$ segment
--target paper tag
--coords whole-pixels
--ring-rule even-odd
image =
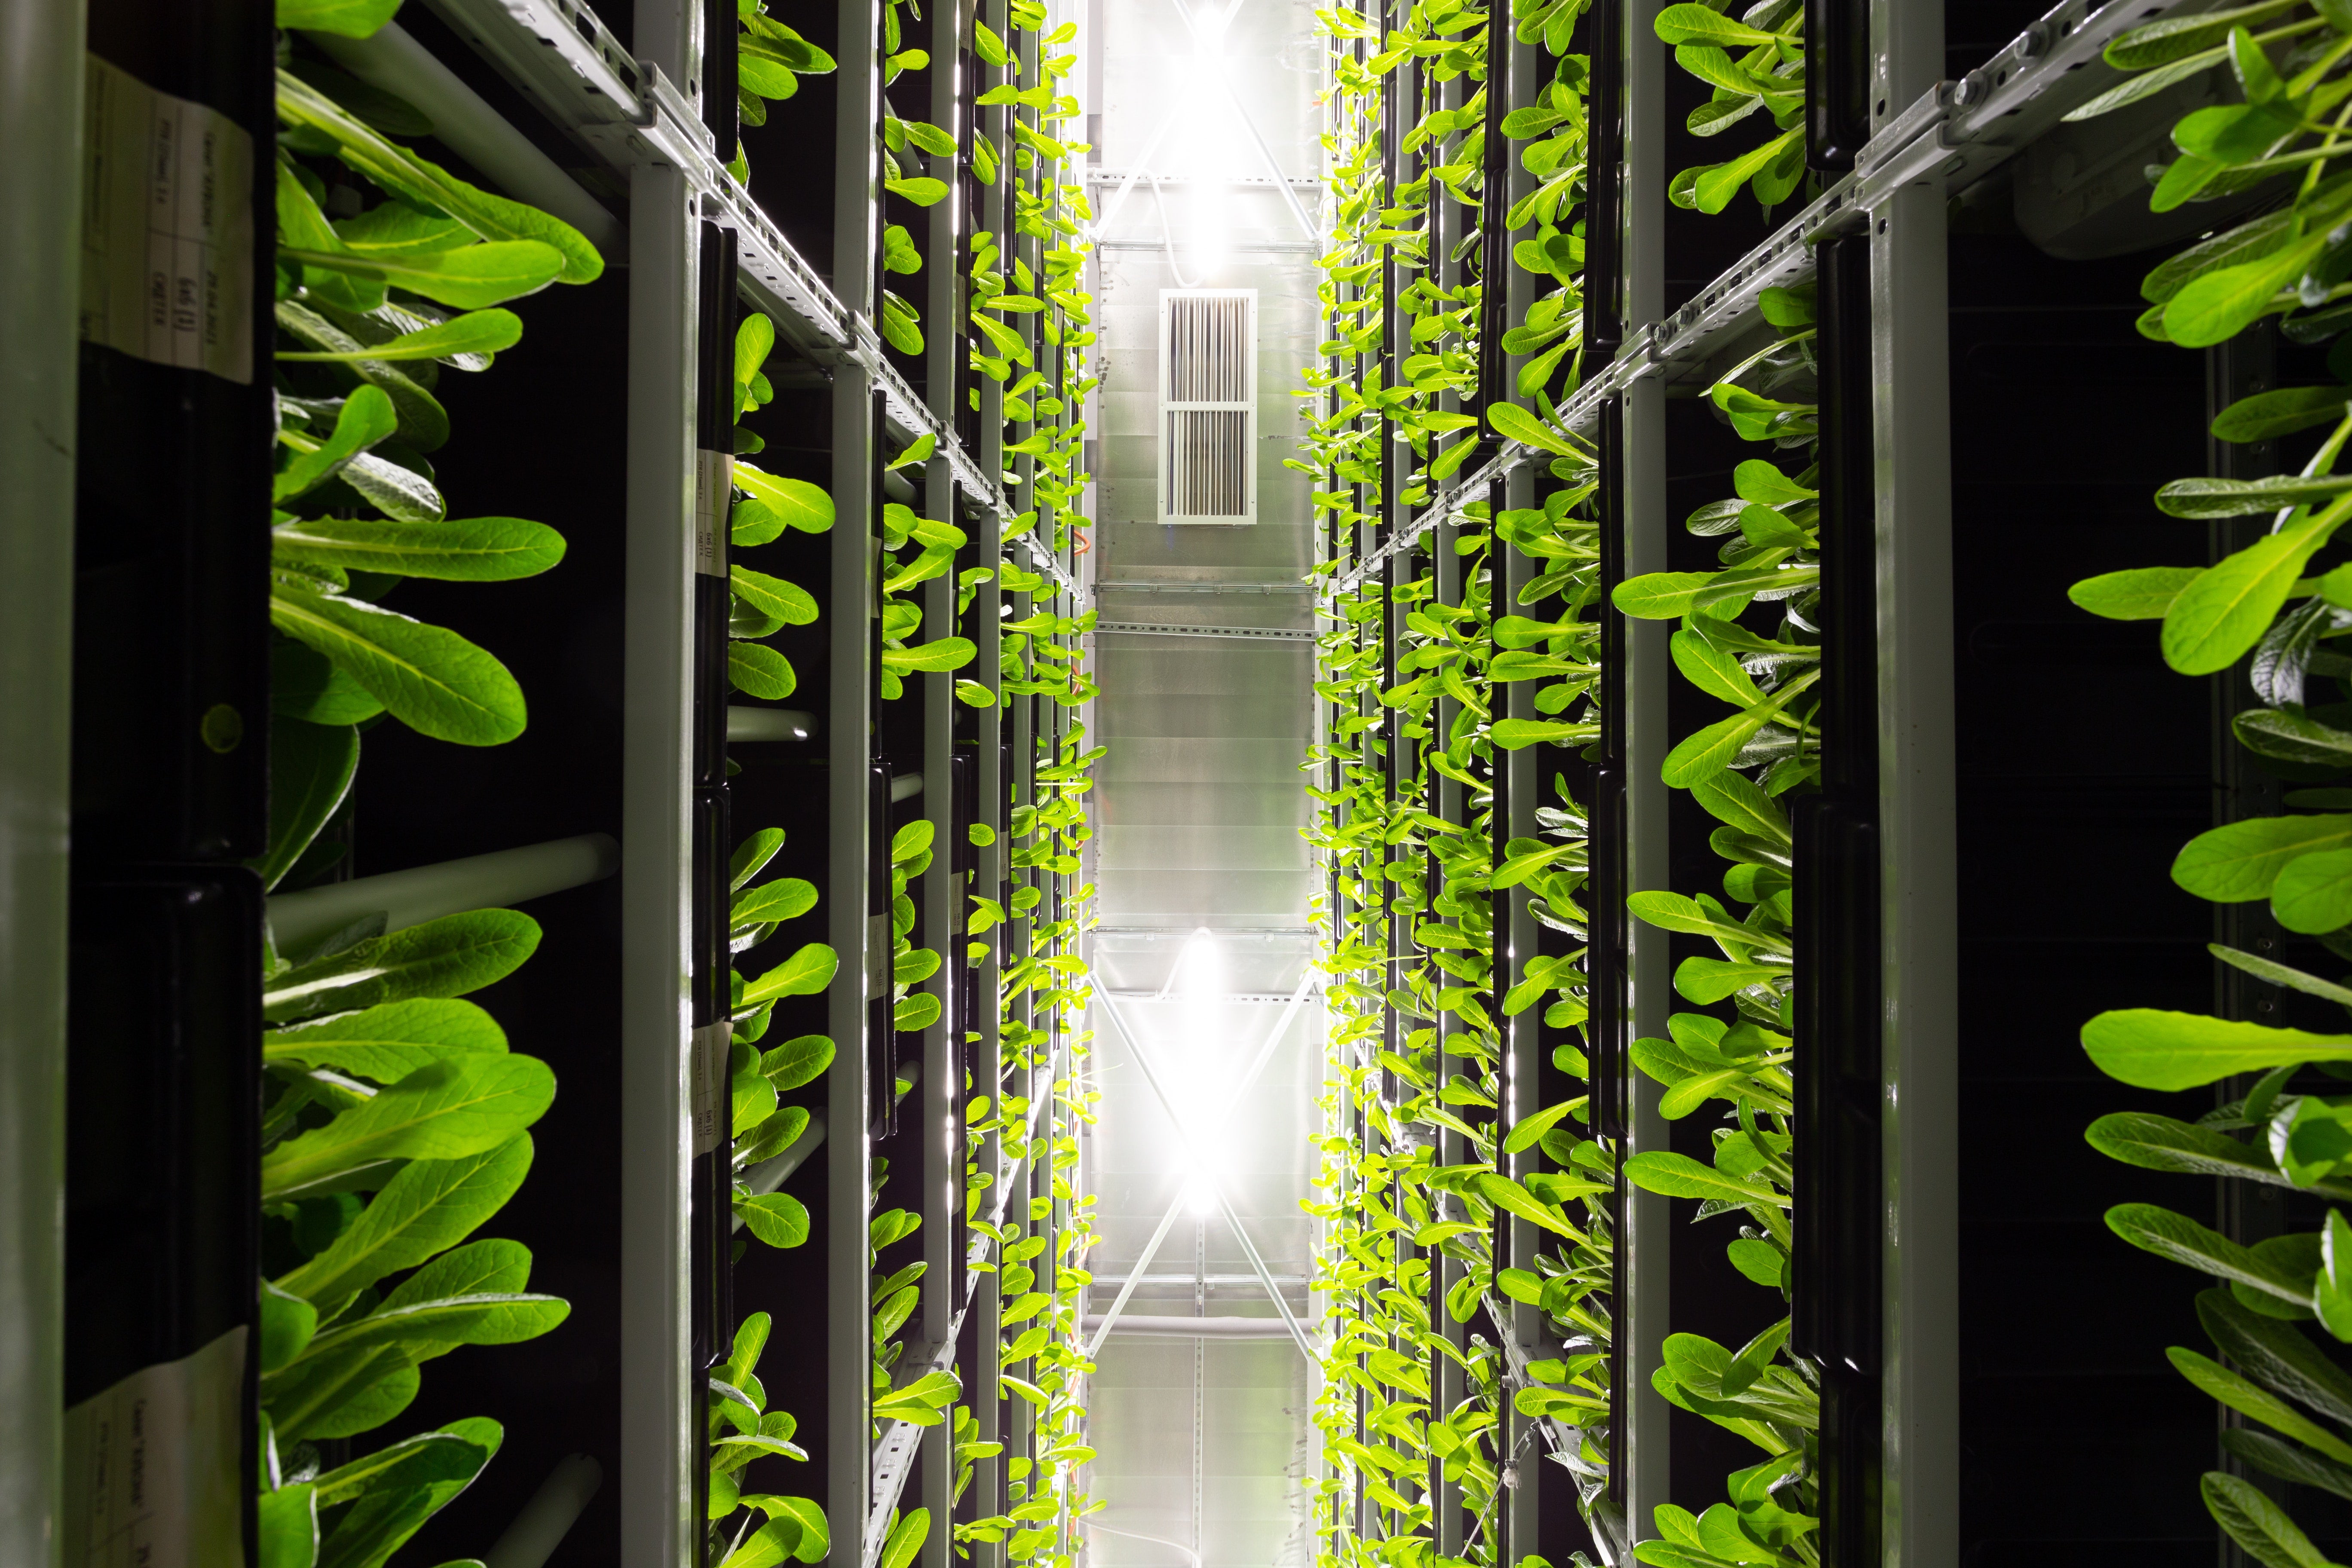
[[[87,58],[80,309],[81,338],[153,363],[205,371],[241,385],[252,383],[254,320],[253,143],[248,132],[207,106],[155,90],[93,54]]]
[[[894,934],[891,916],[887,913],[869,916],[868,922],[866,972],[866,998],[868,1002],[885,997],[889,994],[894,966]]]
[[[247,1328],[240,1324],[186,1358],[141,1369],[106,1391],[66,1410],[62,1563],[68,1568],[241,1568],[244,1563],[241,1403]]]
[[[731,1085],[729,1067],[731,1057],[732,1022],[725,1019],[692,1029],[689,1051],[689,1110],[692,1127],[692,1152],[696,1157],[713,1152],[731,1138]]]
[[[700,574],[723,577],[728,575],[727,545],[731,500],[733,455],[698,448],[695,481],[696,571]]]

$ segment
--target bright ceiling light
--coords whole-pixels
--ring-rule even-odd
[[[1193,1157],[1183,1165],[1191,1205],[1197,1215],[1214,1211],[1214,1185],[1223,1168],[1223,1093],[1228,1064],[1222,1032],[1229,984],[1225,950],[1205,927],[1186,942],[1171,972],[1170,988],[1176,1005],[1177,1025],[1174,1050],[1166,1058],[1172,1106],[1190,1140]]]
[[[1188,99],[1194,108],[1189,145],[1188,243],[1192,268],[1202,281],[1226,263],[1229,242],[1226,185],[1234,154],[1231,108],[1226,99],[1223,38],[1228,12],[1212,2],[1194,14],[1192,64]]]

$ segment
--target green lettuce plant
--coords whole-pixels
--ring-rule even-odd
[[[1493,775],[1507,752],[1531,744],[1593,742],[1597,574],[1589,458],[1554,426],[1550,391],[1580,371],[1585,60],[1569,52],[1580,3],[1515,5],[1515,34],[1558,62],[1500,121],[1536,185],[1507,212],[1512,265],[1544,282],[1499,346],[1528,360],[1510,390],[1541,413],[1499,400],[1477,415],[1454,406],[1476,395],[1482,296],[1504,279],[1435,280],[1426,235],[1437,203],[1479,207],[1486,180],[1486,16],[1459,5],[1423,5],[1383,38],[1370,17],[1344,8],[1318,13],[1341,50],[1328,153],[1336,230],[1320,290],[1331,369],[1306,373],[1325,403],[1303,441],[1317,508],[1348,538],[1380,515],[1384,492],[1418,506],[1484,449],[1481,426],[1548,454],[1561,488],[1541,506],[1491,516],[1485,500],[1460,507],[1454,529],[1431,537],[1460,563],[1452,603],[1425,555],[1394,591],[1371,584],[1332,598],[1317,649],[1317,691],[1332,704],[1326,739],[1308,751],[1316,844],[1348,913],[1326,907],[1329,1064],[1316,1277],[1335,1324],[1315,1417],[1335,1464],[1321,1482],[1324,1564],[1419,1563],[1437,1541],[1435,1478],[1458,1489],[1463,1561],[1493,1563],[1504,1467],[1528,1458],[1498,1449],[1502,1406],[1560,1423],[1586,1513],[1606,1531],[1612,1151],[1568,1125],[1590,1117],[1582,1094],[1499,1129],[1501,1020],[1541,1005],[1551,1026],[1576,1027],[1587,1017],[1582,955],[1529,959],[1517,977],[1494,973],[1493,892],[1526,885],[1538,920],[1583,939],[1584,820],[1560,780],[1536,836],[1495,848]],[[1379,113],[1384,77],[1414,70],[1428,110],[1402,138],[1406,163],[1394,191],[1383,187]],[[1504,1323],[1511,1300],[1538,1307],[1561,1350],[1513,1372],[1485,1325]],[[1507,1215],[1558,1241],[1528,1267],[1496,1269],[1490,1237]],[[1395,385],[1380,370],[1390,274],[1403,317]],[[1511,552],[1538,563],[1517,603],[1497,603]],[[1503,690],[1532,681],[1535,719],[1497,718]],[[1556,1168],[1513,1178],[1502,1161],[1538,1146]],[[1441,1409],[1432,1374],[1450,1361],[1464,1396]],[[1385,759],[1401,747],[1415,760],[1388,799]],[[1382,670],[1382,619],[1394,618],[1394,682]],[[1433,1143],[1447,1132],[1468,1163],[1441,1163]],[[1558,1065],[1583,1078],[1583,1052],[1562,1045]],[[1433,1268],[1449,1259],[1454,1283],[1435,1303]],[[1446,82],[1477,83],[1446,109]]]
[[[452,519],[425,456],[450,438],[449,417],[433,391],[442,371],[479,374],[522,337],[522,319],[501,306],[557,281],[591,281],[602,264],[580,235],[545,214],[476,189],[392,139],[422,124],[413,110],[289,52],[278,74],[276,358],[278,423],[272,519],[273,731],[271,836],[256,866],[268,888],[300,887],[331,871],[342,850],[320,836],[350,802],[363,730],[386,715],[434,739],[481,746],[513,739],[527,722],[522,691],[495,657],[452,632],[400,615],[379,603],[404,577],[492,583],[532,575],[560,563],[566,542],[547,526],[516,518]],[[487,909],[388,932],[381,913],[295,949],[266,949],[263,1036],[260,1559],[269,1568],[381,1564],[482,1470],[503,1440],[499,1422],[473,1417],[327,1466],[320,1444],[366,1435],[398,1416],[419,1392],[422,1364],[464,1344],[513,1343],[551,1331],[569,1314],[562,1300],[528,1290],[531,1253],[519,1241],[471,1237],[518,1188],[532,1160],[529,1130],[553,1100],[555,1079],[544,1061],[512,1052],[494,1018],[461,997],[513,972],[538,945],[536,922],[512,910]],[[392,9],[292,5],[280,20],[365,37]],[[328,159],[375,194],[329,216]]]
[[[2069,591],[2078,606],[2109,619],[2160,619],[2163,659],[2187,676],[2245,669],[2254,701],[2233,719],[2235,740],[2292,782],[2285,815],[2237,820],[2190,839],[2171,868],[2176,884],[2216,903],[2266,902],[2282,928],[2339,955],[2352,951],[2352,858],[2342,852],[2348,791],[2334,786],[2352,763],[2351,710],[2315,683],[2352,676],[2352,664],[2329,645],[2352,626],[2346,569],[2333,564],[2334,535],[2352,509],[2352,482],[2333,473],[2352,426],[2352,363],[2345,345],[2339,207],[2352,16],[2331,7],[2273,3],[2157,22],[2119,35],[2105,58],[2133,77],[2070,116],[2087,120],[2203,73],[2228,68],[2243,100],[2190,112],[2172,128],[2177,158],[2156,174],[2153,210],[2231,197],[2234,221],[2152,269],[2143,283],[2142,333],[2191,348],[2220,342],[2270,319],[2290,342],[2332,347],[2323,383],[2242,397],[2213,422],[2217,438],[2244,444],[2318,427],[2328,432],[2298,473],[2261,479],[2181,478],[2157,492],[2157,508],[2177,518],[2270,517],[2267,531],[2215,563],[2142,567],[2087,579]],[[2237,1079],[2247,1091],[2192,1119],[2135,1111],[2100,1117],[2085,1135],[2105,1155],[2141,1168],[2276,1185],[2329,1201],[2323,1226],[2242,1246],[2176,1211],[2146,1202],[2117,1205],[2105,1218],[2121,1239],[2215,1278],[2196,1304],[2216,1355],[2176,1346],[2167,1355],[2187,1380],[2248,1421],[2221,1433],[2222,1449],[2243,1467],[2294,1484],[2343,1493],[2352,1485],[2346,1374],[2306,1323],[2337,1342],[2352,1337],[2341,1266],[2352,1232],[2332,1201],[2352,1194],[2330,1140],[2348,1101],[2327,1088],[2352,1056],[2352,1035],[2285,1028],[2169,1010],[2130,1008],[2102,1013],[2082,1026],[2084,1048],[2107,1075],[2139,1088],[2177,1092]],[[2284,1510],[2247,1479],[2216,1468],[2200,1483],[2208,1511],[2247,1554],[2268,1565],[2315,1561],[2321,1555]],[[2213,956],[2267,984],[2344,1005],[2352,991],[2309,970],[2215,943]]]
[[[1697,1217],[1742,1221],[1726,1250],[1738,1272],[1771,1294],[1770,1321],[1736,1349],[1686,1331],[1668,1335],[1653,1384],[1668,1400],[1756,1443],[1766,1458],[1727,1478],[1727,1499],[1697,1514],[1671,1504],[1654,1509],[1655,1537],[1635,1543],[1634,1556],[1655,1568],[1714,1568],[1735,1562],[1808,1566],[1816,1561],[1818,1386],[1812,1364],[1787,1351],[1793,1137],[1790,826],[1781,799],[1814,788],[1820,770],[1818,729],[1820,531],[1811,290],[1770,289],[1763,309],[1782,337],[1717,382],[1708,395],[1739,437],[1795,457],[1745,459],[1733,471],[1734,495],[1701,506],[1685,523],[1692,534],[1720,539],[1721,571],[1649,574],[1621,584],[1613,601],[1626,616],[1679,622],[1668,644],[1679,679],[1735,710],[1675,743],[1662,773],[1722,824],[1708,842],[1726,863],[1720,894],[1643,889],[1628,897],[1629,912],[1659,931],[1711,939],[1723,957],[1686,957],[1674,973],[1676,994],[1698,1008],[1731,1004],[1732,1018],[1693,1011],[1669,1016],[1669,1037],[1635,1040],[1633,1064],[1664,1087],[1659,1110],[1671,1121],[1713,1107],[1720,1115],[1709,1160],[1657,1149],[1625,1160],[1626,1179],[1653,1194],[1699,1201]]]
[[[1077,1191],[1080,1128],[1093,1120],[1100,1092],[1078,1074],[1092,1033],[1081,1027],[1089,985],[1079,942],[1091,915],[1093,887],[1076,881],[1090,827],[1083,804],[1100,750],[1085,751],[1083,728],[1072,722],[1056,743],[1041,738],[1040,805],[1014,808],[1009,825],[1007,862],[1016,874],[1011,906],[971,894],[971,935],[1007,928],[998,1000],[1003,1079],[971,1102],[967,1114],[966,1223],[995,1246],[982,1269],[995,1271],[1001,1301],[1000,1388],[982,1396],[1019,1400],[1029,1411],[1022,1445],[980,1441],[978,1419],[968,1405],[952,1411],[956,1497],[962,1496],[980,1458],[1003,1455],[1006,1510],[955,1525],[951,1540],[961,1556],[974,1542],[1001,1542],[1009,1562],[1070,1568],[1079,1549],[1078,1522],[1099,1506],[1079,1485],[1079,1471],[1096,1457],[1086,1438],[1085,1292],[1093,1277],[1083,1263],[1094,1241],[1094,1196]],[[1024,1162],[1032,1194],[1023,1205],[1017,1188],[990,1199],[998,1173],[982,1170],[977,1156],[992,1132],[1006,1161]],[[1069,629],[1038,628],[1038,644],[1076,663],[1075,618]],[[1068,701],[1068,687],[1045,686],[1043,694]],[[965,950],[975,963],[987,948],[975,940]]]
[[[1713,215],[1721,213],[1743,186],[1750,189],[1766,215],[1790,198],[1806,179],[1804,6],[1801,0],[1759,0],[1734,17],[1731,5],[1688,0],[1664,7],[1653,24],[1657,37],[1675,47],[1676,63],[1685,72],[1714,89],[1711,99],[1688,115],[1685,129],[1696,137],[1719,136],[1761,114],[1771,129],[1763,140],[1719,163],[1685,168],[1674,176],[1667,195],[1675,205]]]

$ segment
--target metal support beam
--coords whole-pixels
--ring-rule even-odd
[[[85,21],[79,0],[0,0],[0,492],[8,496],[15,521],[0,535],[0,1408],[13,1413],[0,1431],[0,1560],[33,1568],[58,1562],[63,1437],[63,1205],[69,723],[72,645],[75,466]]]
[[[701,1445],[698,1380],[690,1379],[688,1046],[690,1025],[692,669],[698,216],[682,171],[650,164],[635,169],[631,182],[625,665],[624,701],[622,984],[622,1453],[619,1472],[622,1556],[649,1568],[674,1568],[691,1560],[695,1486]]]
[[[394,21],[364,39],[316,31],[305,36],[353,77],[414,105],[432,121],[434,137],[457,153],[497,189],[554,216],[579,230],[610,264],[625,259],[628,236],[612,213]]]
[[[1627,1184],[1617,1249],[1618,1279],[1625,1306],[1614,1321],[1622,1341],[1617,1396],[1627,1426],[1622,1451],[1628,1474],[1612,1479],[1633,1538],[1646,1537],[1654,1507],[1673,1500],[1668,1405],[1651,1382],[1671,1328],[1673,1225],[1668,1198]],[[1670,794],[1660,775],[1671,742],[1667,727],[1671,623],[1635,619],[1627,624],[1625,676],[1627,891],[1672,889],[1667,826]],[[1666,570],[1664,386],[1653,378],[1636,383],[1624,396],[1625,573],[1628,578]],[[1630,921],[1629,942],[1633,1005],[1631,1038],[1664,1037],[1675,1001],[1666,932]],[[1669,1129],[1657,1110],[1663,1087],[1645,1074],[1631,1073],[1625,1156],[1670,1149]]]
[[[1276,1320],[1230,1316],[1195,1317],[1135,1315],[1115,1320],[1108,1316],[1086,1318],[1084,1326],[1096,1331],[1095,1345],[1114,1332],[1131,1336],[1212,1341],[1264,1340],[1288,1337],[1284,1324]]]
[[[870,1106],[868,1018],[869,767],[875,742],[872,731],[876,599],[874,487],[877,470],[872,371],[863,361],[836,367],[832,400],[832,485],[836,521],[831,535],[827,907],[829,939],[841,963],[828,993],[828,1022],[837,1055],[826,1080],[830,1138],[826,1168],[825,1338],[827,1516],[845,1539],[866,1517],[870,1502],[870,1403],[871,1335],[868,1228],[871,1153],[865,1129]],[[849,312],[870,321],[877,300],[880,23],[876,0],[838,0],[833,284]]]
[[[1182,1211],[1187,1194],[1181,1188],[1176,1197],[1170,1205],[1133,1268],[1129,1273],[1108,1311],[1088,1322],[1099,1324],[1085,1352],[1088,1362],[1099,1357],[1103,1343],[1118,1322],[1128,1302],[1157,1257],[1160,1248]]]
[[[1622,1448],[1628,1474],[1612,1480],[1633,1540],[1650,1534],[1655,1506],[1673,1500],[1668,1405],[1652,1383],[1670,1327],[1672,1224],[1667,1199],[1627,1184],[1617,1263],[1625,1308],[1617,1320],[1622,1346],[1617,1396],[1628,1427]],[[1660,319],[1664,310],[1665,51],[1656,39],[1657,0],[1623,0],[1624,135],[1623,323],[1628,342]],[[1669,623],[1637,619],[1626,625],[1625,696],[1628,892],[1672,888],[1663,763],[1668,751]],[[1653,376],[1634,383],[1624,394],[1624,570],[1628,578],[1668,568],[1664,384]],[[1674,1004],[1666,933],[1631,921],[1632,1038],[1664,1037]],[[1657,1110],[1662,1086],[1645,1074],[1631,1073],[1626,1155],[1669,1148],[1668,1128]]]
[[[1875,519],[1878,552],[1878,689],[1883,906],[1885,1315],[1883,1537],[1886,1557],[1906,1568],[1956,1568],[1958,1525],[1958,994],[1950,416],[1945,196],[1934,184],[1902,190],[1878,211],[1871,237]]]
[[[1119,622],[1101,622],[1094,628],[1097,634],[1205,637],[1263,641],[1312,642],[1317,634],[1310,629],[1243,627]]]
[[[966,896],[959,872],[963,858],[956,829],[961,792],[954,784],[954,675],[934,672],[918,678],[923,703],[922,770],[931,786],[924,796],[925,818],[932,828],[932,863],[922,879],[920,924],[924,942],[941,959],[925,989],[939,1002],[939,1016],[923,1035],[924,1076],[919,1089],[923,1241],[929,1284],[922,1296],[923,1342],[950,1355],[971,1302],[956,1253],[962,1237],[964,1141],[957,1110],[965,1092],[961,1033],[971,1026],[956,1007],[965,972],[961,934]],[[957,430],[967,342],[947,324],[961,321],[965,277],[959,243],[965,184],[953,154],[932,156],[931,171],[950,195],[928,209],[925,316],[936,325],[928,339],[923,388],[927,410],[943,431]],[[969,145],[958,64],[971,20],[969,0],[943,0],[930,15],[929,119],[960,147]],[[950,1568],[955,1473],[952,1423],[925,1428],[921,1444],[921,1501],[934,1521],[921,1549],[920,1568]],[[940,453],[926,466],[927,512],[951,526],[961,521],[953,465]],[[951,570],[924,584],[924,623],[935,636],[953,630],[959,575]]]

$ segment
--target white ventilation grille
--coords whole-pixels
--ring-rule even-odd
[[[1256,521],[1256,293],[1255,289],[1200,289],[1160,290],[1160,420],[1158,467],[1160,521],[1164,523],[1248,524]]]

